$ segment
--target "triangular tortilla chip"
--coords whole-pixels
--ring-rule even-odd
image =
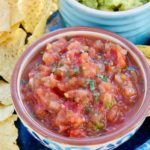
[[[21,22],[23,19],[23,17],[20,10],[18,6],[18,0],[9,0],[10,14],[11,14],[10,17],[10,25],[12,26],[16,24],[17,23]]]
[[[144,55],[148,58],[150,58],[150,46],[144,45],[137,45],[138,48],[140,48],[138,49],[142,51]]]
[[[31,44],[33,42],[42,35],[43,35],[45,31],[46,25],[47,20],[50,15],[51,9],[52,8],[51,1],[49,0],[45,0],[45,3],[43,5],[43,10],[42,11],[44,15],[43,16],[39,21],[39,22],[35,28],[33,32],[32,37],[31,35],[28,39],[28,44]]]
[[[19,148],[16,144],[16,140],[18,136],[18,131],[14,124],[14,123],[17,119],[17,116],[16,115],[12,115],[12,116],[7,119],[7,120],[0,122],[0,149],[3,150],[19,150]]]
[[[7,32],[1,32],[0,35],[0,46],[1,44],[1,43],[5,42],[7,40],[11,37],[12,32],[14,32],[18,27],[19,29],[19,25],[21,24],[18,23],[16,24],[11,27],[11,31]]]
[[[0,32],[7,31],[9,31],[11,26],[10,25],[10,11],[9,7],[8,0],[0,0]]]
[[[4,105],[11,105],[12,104],[12,100],[10,90],[10,85],[7,83],[1,80],[0,81],[0,103]]]
[[[42,17],[43,17],[46,15],[43,13],[43,9],[47,0],[22,0],[23,1],[19,1],[19,5],[21,12],[22,10],[22,15],[24,18],[23,23],[22,21],[23,26],[27,32],[33,33],[34,30],[37,25]],[[49,1],[49,5],[51,5],[51,0],[48,0]]]
[[[52,0],[52,6],[51,10],[50,15],[57,10],[58,10],[58,0]]]
[[[14,110],[14,106],[13,105],[7,106],[0,105],[0,122],[5,120],[11,116],[13,114]]]
[[[26,35],[25,31],[19,28],[16,31],[12,32],[11,38],[6,41],[2,44],[0,44],[0,57],[1,55],[0,64],[0,74],[5,80],[9,82],[11,77],[11,76],[14,66],[18,59],[18,52],[19,48],[23,46],[25,43]]]

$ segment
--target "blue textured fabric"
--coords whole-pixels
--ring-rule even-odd
[[[148,149],[149,150],[150,148],[150,140],[147,141],[139,147],[135,149],[138,150],[147,150]]]
[[[142,126],[132,138],[128,141],[116,149],[114,150],[133,150],[135,149],[144,143],[148,140],[150,139],[150,118],[147,118]],[[19,132],[19,136],[17,141],[20,148],[20,150],[49,150],[39,142],[33,137],[30,134],[22,124],[19,119],[16,123],[16,125],[18,128]],[[60,12],[56,12],[50,17],[47,23],[47,32],[53,31],[57,29],[63,28],[63,22],[59,13]],[[149,150],[147,149],[143,149],[143,147],[142,146],[141,150]],[[139,148],[138,150],[140,150]]]

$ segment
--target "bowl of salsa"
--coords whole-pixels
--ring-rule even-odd
[[[47,34],[28,47],[17,63],[12,76],[11,85],[11,92],[16,111],[21,120],[30,133],[37,139],[47,147],[55,149],[64,149],[69,150],[75,148],[88,150],[93,149],[113,149],[129,139],[137,130],[143,122],[147,115],[150,108],[149,99],[150,82],[148,77],[150,72],[148,64],[140,51],[131,43],[125,39],[113,33],[101,29],[85,27],[73,27],[63,29],[53,32]]]

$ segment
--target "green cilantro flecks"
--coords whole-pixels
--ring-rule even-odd
[[[92,108],[91,106],[87,106],[84,111],[86,113],[87,113],[91,112]]]
[[[104,62],[105,65],[108,65],[109,63],[106,59]]]
[[[102,75],[98,74],[97,77],[101,79],[105,82],[109,81],[108,80],[108,79],[106,75]]]
[[[104,124],[101,122],[96,122],[95,125],[96,129],[99,130],[103,129],[104,128]]]
[[[57,68],[57,64],[54,63],[52,66],[52,73],[55,73]]]
[[[100,99],[98,99],[100,95],[100,93],[95,91],[93,93],[94,97],[94,101],[96,102]]]
[[[73,68],[74,73],[75,73],[77,76],[80,72],[79,68],[75,67],[76,68]]]
[[[106,107],[107,109],[111,109],[112,108],[112,104],[108,101],[106,101]]]
[[[62,63],[60,63],[59,66],[60,67],[64,66],[64,64]]]
[[[71,78],[71,74],[70,71],[67,71],[66,74],[68,78]]]
[[[24,87],[27,83],[27,82],[24,78],[21,82]]]
[[[95,85],[93,80],[89,79],[88,78],[87,83],[90,87],[90,90],[93,91],[95,90]]]

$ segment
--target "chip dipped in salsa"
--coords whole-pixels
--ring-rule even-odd
[[[35,119],[37,119],[41,124],[55,133],[68,137],[83,137],[100,136],[108,133],[112,130],[117,130],[117,125],[121,124],[126,121],[133,113],[128,113],[136,108],[136,104],[143,99],[144,91],[144,85],[142,71],[140,70],[138,65],[132,56],[126,49],[115,43],[95,37],[85,36],[75,36],[69,37],[61,38],[51,42],[47,43],[34,61],[34,65],[30,66],[27,72],[26,71],[21,83],[23,99],[26,106]]]

